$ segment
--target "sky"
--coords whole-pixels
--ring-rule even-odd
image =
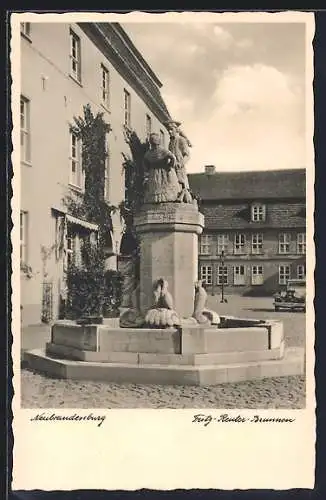
[[[173,118],[182,122],[182,128],[192,143],[191,158],[187,166],[188,173],[203,171],[205,165],[215,165],[217,171],[298,168],[305,168],[305,25],[301,23],[181,23],[122,23],[123,27],[163,84],[161,93]]]

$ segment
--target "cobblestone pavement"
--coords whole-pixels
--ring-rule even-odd
[[[125,385],[91,382],[52,379],[24,370],[22,380],[23,407],[28,408],[168,408],[221,408],[225,409],[264,408],[304,408],[305,389],[304,377],[297,376],[269,379],[207,387],[179,386],[139,385],[133,384]]]
[[[53,379],[27,370],[22,370],[22,383],[21,387],[22,401],[22,406],[26,408],[185,408],[211,408],[236,409],[255,408],[259,409],[268,408],[301,408],[305,406],[305,380],[303,376],[282,377],[206,387],[142,385],[130,384],[122,385],[97,382],[91,382]],[[262,298],[256,299],[229,297],[227,304],[219,304],[220,296],[209,297],[208,306],[217,310],[222,314],[256,318],[279,318],[283,320],[287,346],[305,346],[305,314],[291,312],[275,313],[272,308],[272,299]]]

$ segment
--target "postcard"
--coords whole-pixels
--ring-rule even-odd
[[[13,490],[138,489],[272,489],[313,488],[315,471],[314,290],[315,249],[314,244],[313,50],[314,14],[296,11],[219,13],[191,12],[144,13],[135,11],[125,14],[72,12],[56,13],[11,13],[11,95],[13,154],[12,242],[13,424]]]

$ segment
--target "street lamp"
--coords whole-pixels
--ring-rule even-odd
[[[224,285],[225,279],[224,268],[225,264],[224,255],[224,250],[222,250],[220,260],[221,260],[222,272],[221,292],[221,298],[220,302],[223,303],[227,303],[227,300],[228,299],[224,298]]]

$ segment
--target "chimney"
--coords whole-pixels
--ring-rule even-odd
[[[206,165],[205,168],[205,173],[209,175],[211,175],[215,173],[215,166],[213,165]]]

